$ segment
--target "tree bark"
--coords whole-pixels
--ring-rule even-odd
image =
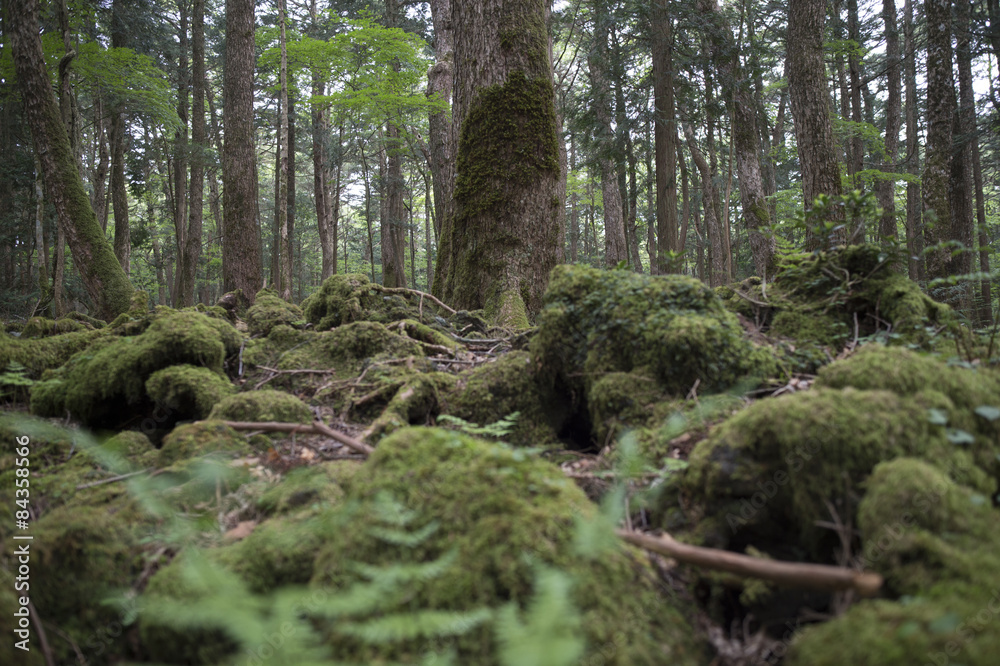
[[[927,23],[927,134],[922,185],[923,212],[928,244],[935,245],[957,238],[952,211],[953,202],[949,191],[951,174],[953,125],[956,106],[952,66],[952,37],[951,8],[949,0],[924,0]],[[961,264],[952,258],[951,248],[941,247],[931,250],[927,257],[927,279],[942,278],[959,272]]]
[[[678,270],[672,263],[673,253],[678,251],[677,189],[676,174],[677,151],[676,138],[677,134],[674,95],[674,77],[672,55],[672,27],[666,0],[654,0],[650,14],[653,88],[655,111],[654,138],[657,241],[656,253],[657,265],[651,269],[651,274],[663,274]]]
[[[895,171],[898,153],[901,107],[901,75],[899,38],[894,0],[883,0],[882,14],[886,43],[886,70],[888,97],[886,102],[885,145],[885,158],[881,171],[888,172]],[[895,179],[885,178],[878,183],[876,189],[878,202],[883,211],[879,225],[879,240],[884,245],[892,244],[896,238],[895,191]]]
[[[111,106],[111,184],[112,205],[114,210],[114,252],[126,275],[130,273],[131,242],[130,237],[128,201],[126,187],[125,166],[126,121],[124,104],[118,99],[113,99]],[[111,43],[113,48],[122,48],[127,46],[127,35],[124,28],[124,18],[123,14],[126,10],[121,0],[115,0],[112,4],[112,22]]]
[[[684,130],[691,156],[701,175],[702,181],[703,205],[705,224],[710,251],[709,285],[713,288],[727,283],[729,278],[725,260],[725,251],[722,235],[721,221],[718,216],[716,208],[713,204],[717,196],[713,182],[711,166],[698,147],[695,138],[693,129],[690,124],[686,124]]]
[[[188,137],[190,77],[188,55],[189,41],[188,32],[189,10],[187,1],[182,0],[177,3],[179,14],[178,50],[178,104],[177,109],[180,125],[175,133],[173,160],[173,181],[174,219],[176,250],[175,282],[173,292],[175,307],[182,307],[187,304],[188,293],[193,298],[193,283],[189,290],[184,282],[189,271],[185,265],[187,254],[188,199],[187,194],[188,164]]]
[[[440,240],[438,247],[438,264],[434,274],[434,293],[439,295],[444,286],[440,281],[449,271],[450,248],[444,244],[450,243],[454,211],[455,159],[456,128],[449,108],[433,111],[429,115],[430,166],[432,174],[435,215],[434,220],[435,234]],[[450,0],[431,0],[430,5],[434,28],[435,63],[428,71],[427,97],[440,100],[450,106],[453,86],[454,46]]]
[[[955,138],[952,163],[951,186],[952,211],[954,218],[954,237],[966,248],[956,258],[956,270],[962,273],[972,273],[975,254],[975,221],[973,183],[973,144],[976,134],[975,104],[974,100],[970,30],[971,3],[967,0],[955,0],[956,18],[955,41],[959,97],[958,113],[954,117]],[[971,301],[971,285],[967,285],[969,293]]]
[[[485,307],[489,316],[503,325],[522,326],[539,310],[548,275],[559,254],[560,230],[560,174],[552,73],[546,36],[544,3],[527,0],[472,0],[452,3],[456,63],[471,63],[455,70],[453,116],[459,127],[455,199],[456,209],[451,238],[451,256],[445,281],[445,299],[466,310]]]
[[[226,19],[227,33],[224,78],[225,104],[224,108],[225,142],[223,156],[223,206],[224,218],[223,257],[223,287],[226,292],[241,289],[243,303],[252,303],[257,290],[261,287],[261,263],[258,210],[258,187],[254,138],[253,80],[255,61],[254,25],[254,0],[226,0]]]
[[[826,3],[822,0],[790,0],[787,38],[789,91],[803,181],[804,203],[807,211],[813,207],[814,200],[820,195],[837,196],[841,194],[840,170],[833,140],[823,54],[823,31]],[[808,249],[817,249],[820,240],[813,234],[807,232],[806,245]],[[844,241],[845,237],[842,231],[834,236],[834,240]]]
[[[908,181],[906,191],[906,222],[908,265],[908,272],[910,279],[923,281],[924,277],[923,236],[923,225],[921,205],[921,188],[917,180],[921,172],[919,136],[919,119],[916,82],[916,66],[913,12],[911,0],[904,0],[904,65],[906,120],[906,163],[907,173],[915,177]]]
[[[5,32],[10,37],[16,72],[35,151],[40,160],[45,181],[46,193],[55,208],[60,227],[64,231],[76,265],[98,316],[109,320],[128,309],[133,289],[101,230],[83,185],[71,145],[47,71],[39,35],[38,6],[36,0],[4,0]]]
[[[179,256],[183,253],[183,259],[178,262],[176,301],[178,307],[187,307],[195,304],[195,285],[202,240],[205,161],[205,154],[209,147],[207,137],[205,118],[205,72],[204,27],[205,0],[194,0],[192,8],[191,40],[192,44],[192,74],[191,85],[192,97],[191,122],[189,210],[188,219],[183,222],[186,226],[183,246],[178,247]]]

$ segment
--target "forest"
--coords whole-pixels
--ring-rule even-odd
[[[328,0],[3,0],[0,33],[0,367],[0,662],[14,664],[398,664],[491,666],[953,664],[992,666],[1000,649],[1000,181],[1000,2],[996,0],[756,0]]]

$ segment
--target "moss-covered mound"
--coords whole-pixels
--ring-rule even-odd
[[[984,495],[952,481],[943,471],[921,460],[902,458],[876,466],[868,482],[868,490],[858,512],[864,546],[860,563],[885,575],[887,599],[859,603],[839,618],[807,630],[795,640],[788,658],[788,664],[818,666],[848,663],[864,665],[946,663],[986,666],[994,664],[1000,651],[1000,632],[995,631],[1000,602],[1000,515]]]
[[[939,327],[952,321],[951,308],[929,298],[917,284],[893,269],[893,256],[877,246],[862,245],[785,257],[773,282],[764,291],[758,278],[718,290],[728,307],[759,323],[772,335],[792,339],[800,346],[810,342],[836,348],[855,336],[864,337],[880,331],[894,333],[899,341],[922,343],[928,340],[927,327]]]
[[[387,612],[423,609],[458,612],[497,607],[511,601],[524,604],[533,596],[534,564],[546,564],[570,573],[574,582],[572,596],[582,614],[589,655],[602,655],[605,664],[701,663],[688,626],[671,603],[645,579],[644,567],[623,551],[590,562],[572,553],[574,518],[592,516],[595,510],[579,489],[555,467],[512,450],[439,429],[408,428],[383,440],[364,467],[351,479],[349,495],[360,507],[335,540],[327,542],[318,555],[312,584],[342,589],[364,580],[357,561],[375,568],[455,557],[453,563],[431,579],[415,580],[404,590],[388,588]],[[364,644],[338,632],[334,623],[328,644],[337,658],[363,663],[413,659],[441,644],[431,639],[416,639],[378,646]],[[499,663],[493,627],[484,623],[453,639],[459,663],[486,665]],[[392,518],[394,504],[416,520],[407,527],[420,538],[392,538],[390,531],[371,527]]]
[[[285,392],[265,389],[251,392],[235,394],[221,400],[212,410],[209,418],[217,420],[263,422],[270,421],[293,423],[310,423],[313,419],[313,414],[309,407],[299,399]]]
[[[361,274],[338,274],[326,279],[319,290],[305,300],[302,305],[305,317],[318,330],[325,330],[353,322],[365,320],[386,323],[411,318],[417,318],[417,311],[402,296],[386,292],[381,285],[370,282],[368,278]]]
[[[552,274],[538,328],[530,347],[544,391],[571,397],[574,403],[573,419],[579,423],[596,423],[590,407],[601,408],[600,429],[615,410],[602,409],[619,399],[602,395],[603,379],[610,374],[617,374],[616,385],[621,383],[620,373],[630,373],[625,383],[631,382],[640,393],[660,393],[665,396],[683,397],[694,389],[700,395],[727,389],[746,376],[762,378],[778,371],[772,356],[748,341],[736,317],[725,309],[714,292],[695,279],[681,276],[647,276],[625,271],[605,271],[576,265],[556,267]],[[645,418],[633,425],[646,425]]]
[[[21,331],[21,338],[37,338],[58,335],[65,333],[89,330],[94,330],[95,327],[71,318],[63,318],[55,321],[42,317],[31,317]]]
[[[228,379],[207,368],[186,364],[171,366],[154,372],[146,382],[146,391],[150,398],[163,409],[174,411],[179,420],[196,420],[206,418],[216,403],[235,393],[236,389]]]
[[[277,325],[290,325],[304,321],[302,311],[298,306],[289,303],[280,298],[272,289],[264,289],[257,293],[254,304],[247,312],[246,319],[250,333],[255,336],[266,335]]]
[[[40,378],[45,370],[57,368],[63,365],[74,355],[84,350],[97,339],[102,338],[105,332],[96,330],[83,330],[34,339],[18,338],[0,332],[0,371],[7,369],[12,361],[20,364],[26,368],[30,377],[34,379]]]
[[[163,446],[159,451],[158,460],[159,465],[165,467],[181,460],[216,452],[238,454],[249,454],[251,450],[245,439],[234,430],[221,423],[213,421],[203,421],[197,423],[180,425],[174,429],[172,433],[165,438]]]
[[[544,446],[558,442],[558,430],[567,417],[570,407],[567,401],[540,389],[537,379],[537,367],[527,352],[515,351],[503,355],[495,361],[481,365],[459,375],[451,388],[440,396],[440,412],[480,425],[492,424],[516,412],[520,414],[513,428],[503,440],[515,446]]]
[[[185,364],[206,368],[221,375],[225,358],[239,349],[240,336],[230,324],[195,312],[170,312],[156,318],[141,335],[129,337],[105,336],[97,340],[85,351],[74,356],[54,378],[32,388],[32,408],[35,413],[45,416],[63,416],[66,411],[85,425],[92,427],[104,427],[120,425],[133,419],[147,417],[152,411],[152,401],[144,386],[153,373],[169,366]]]

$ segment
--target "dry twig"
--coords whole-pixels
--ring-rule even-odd
[[[370,455],[374,449],[369,445],[343,433],[338,432],[320,421],[314,421],[310,424],[302,424],[271,422],[245,422],[223,421],[224,424],[236,430],[258,430],[266,432],[295,432],[318,434],[324,435],[364,455]]]

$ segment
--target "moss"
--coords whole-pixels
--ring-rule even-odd
[[[15,612],[20,612],[22,607],[18,600],[22,598],[22,591],[15,591],[16,582],[13,574],[4,567],[0,567],[0,631],[8,638],[0,644],[0,663],[15,664],[26,666],[46,666],[45,658],[38,648],[23,652],[14,645],[23,639],[15,631],[21,629],[18,625],[19,617],[15,616]],[[32,642],[32,647],[36,647],[36,643]],[[33,639],[35,632],[31,630]]]
[[[145,388],[148,396],[161,407],[173,411],[179,420],[196,420],[206,418],[216,403],[236,392],[236,388],[225,378],[206,368],[186,364],[171,366],[154,372],[146,382]]]
[[[285,392],[273,390],[260,390],[229,396],[220,401],[212,410],[209,419],[220,420],[261,422],[272,421],[294,423],[310,423],[313,419],[313,414],[309,407],[298,398]]]
[[[495,361],[481,365],[459,375],[453,388],[440,397],[440,411],[480,425],[493,423],[515,412],[521,413],[514,427],[505,440],[512,445],[533,447],[551,445],[557,442],[557,430],[567,418],[569,406],[557,396],[551,396],[541,391],[537,382],[536,367],[528,353],[515,351],[503,355]]]
[[[65,318],[54,321],[43,317],[31,317],[21,332],[21,338],[37,338],[58,335],[65,333],[88,330],[92,330],[95,328],[70,318]]]
[[[451,337],[444,333],[412,319],[406,319],[398,323],[399,330],[412,339],[438,347],[442,347],[453,352],[463,349],[462,345],[457,342]],[[428,350],[431,351],[441,351],[439,350]]]
[[[351,481],[349,497],[359,503],[359,509],[318,554],[312,584],[341,589],[361,579],[352,561],[374,566],[432,561],[453,550],[458,560],[437,579],[412,584],[407,590],[406,607],[458,611],[497,606],[512,601],[524,603],[532,596],[533,561],[562,569],[574,578],[573,598],[582,614],[588,643],[595,652],[613,644],[603,657],[605,664],[700,663],[690,628],[669,599],[661,597],[655,586],[642,577],[644,569],[622,550],[592,561],[573,556],[571,546],[575,516],[593,516],[595,510],[579,489],[554,466],[515,451],[438,429],[408,428],[386,437]],[[379,517],[379,501],[387,492],[419,518],[413,529],[436,520],[443,526],[414,548],[380,540],[368,527]],[[337,634],[334,626],[328,643],[337,659],[366,663],[403,659],[439,645],[419,640],[375,647],[360,646]],[[454,640],[458,663],[499,664],[492,627],[483,625]]]
[[[267,335],[274,326],[281,325],[289,325],[303,321],[303,314],[300,308],[283,300],[271,289],[264,289],[257,293],[254,303],[247,312],[246,319],[251,335]]]
[[[336,274],[325,280],[318,291],[303,301],[302,308],[306,319],[321,331],[340,326],[344,324],[365,320],[386,323],[409,318],[416,318],[417,312],[401,296],[384,292],[382,286],[371,282],[366,276],[359,274]]]
[[[659,422],[671,412],[675,410],[674,404],[669,400],[655,380],[639,372],[624,373],[620,372],[612,372],[595,379],[587,396],[587,409],[593,421],[593,433],[596,442],[603,444],[613,441],[615,436],[626,430]]]
[[[380,438],[408,425],[428,425],[433,416],[438,410],[441,392],[453,386],[455,380],[451,376],[444,373],[429,373],[415,376],[400,387],[382,412],[365,432],[364,439],[376,443]]]
[[[822,312],[813,311],[800,307],[790,306],[779,311],[772,320],[770,334],[790,338],[798,342],[814,342],[821,345],[837,347],[847,340],[848,329],[845,323],[828,314]]]
[[[530,324],[524,299],[519,289],[512,289],[502,290],[498,289],[485,301],[483,309],[486,317],[493,325],[516,330],[520,330],[528,328]]]
[[[143,469],[153,466],[157,459],[157,451],[147,436],[137,431],[124,431],[110,438],[102,444],[102,449],[121,458],[134,469]]]
[[[924,461],[902,458],[876,466],[868,483],[868,491],[858,511],[863,543],[863,564],[885,575],[888,599],[857,604],[841,617],[802,632],[792,645],[787,664],[842,664],[960,663],[975,666],[993,665],[1000,650],[1000,633],[991,629],[1000,607],[1000,515],[983,496],[955,483],[938,469]]]
[[[31,378],[40,378],[45,370],[57,368],[63,365],[74,355],[82,351],[105,334],[101,331],[85,330],[36,339],[14,338],[0,332],[0,369],[5,369],[11,361],[15,361],[26,367]]]
[[[239,347],[239,335],[230,325],[195,312],[170,312],[155,319],[141,335],[130,337],[103,336],[92,343],[89,348],[70,359],[58,378],[62,381],[65,392],[64,408],[89,427],[114,426],[149,414],[152,406],[144,384],[155,371],[174,365],[191,364],[221,374],[227,350]],[[34,402],[46,413],[53,413],[57,406],[52,394],[54,385],[36,389],[40,393]]]
[[[343,487],[358,469],[359,463],[352,461],[333,461],[291,470],[276,484],[263,493],[257,503],[257,508],[265,515],[269,516],[285,514],[310,506],[319,507],[329,506],[340,501],[344,495]]]
[[[158,464],[163,468],[178,461],[215,452],[229,453],[239,455],[246,455],[252,452],[245,439],[234,430],[221,423],[208,421],[177,426],[171,434],[167,436],[158,456]]]

